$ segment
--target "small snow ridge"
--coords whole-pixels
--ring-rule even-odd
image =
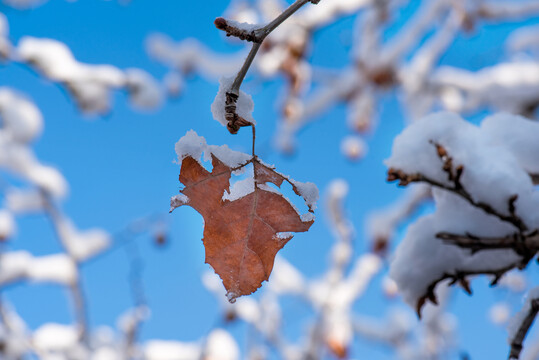
[[[294,234],[290,232],[279,232],[274,236],[278,239],[283,240],[287,240],[293,237]]]
[[[244,197],[249,194],[254,192],[255,187],[254,186],[254,179],[251,177],[235,182],[228,193],[226,189],[222,197],[222,200],[234,201]]]
[[[169,212],[171,212],[177,208],[181,206],[185,205],[190,202],[188,201],[190,200],[186,195],[182,194],[177,194],[179,195],[176,195],[171,198],[170,205],[171,206]]]
[[[306,205],[312,210],[316,209],[316,203],[319,197],[319,191],[317,187],[314,183],[310,182],[303,183],[292,179],[288,180],[296,187],[298,191],[300,196],[304,198]]]
[[[254,31],[258,29],[263,27],[263,25],[255,24],[244,22],[240,22],[233,20],[227,20],[228,25],[236,28],[243,31],[248,32]]]
[[[202,165],[201,160],[202,157],[204,161],[211,161],[211,155],[215,156],[227,166],[233,168],[237,167],[248,162],[251,158],[251,156],[247,154],[232,150],[226,145],[218,146],[212,145],[208,145],[204,137],[198,136],[196,132],[190,129],[175,145],[175,150],[178,157],[178,162],[180,166],[183,160],[184,159],[190,156]]]
[[[315,220],[315,216],[314,214],[309,212],[309,213],[302,214],[300,217],[303,222],[308,222],[313,221]]]

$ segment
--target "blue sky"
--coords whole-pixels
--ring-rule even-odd
[[[250,150],[250,131],[244,130],[234,137],[212,118],[210,108],[218,86],[196,77],[190,78],[181,99],[169,101],[157,112],[141,113],[131,109],[124,94],[115,93],[113,112],[105,117],[82,117],[61,87],[41,78],[29,68],[19,64],[0,65],[0,85],[8,85],[29,95],[41,110],[45,119],[45,132],[34,148],[40,159],[59,168],[70,183],[70,194],[62,206],[81,229],[98,226],[116,234],[134,219],[160,213],[169,226],[170,241],[163,247],[156,247],[148,235],[137,238],[136,243],[143,260],[143,279],[152,317],[143,329],[142,337],[195,341],[217,323],[219,318],[215,299],[201,286],[200,275],[205,269],[201,217],[191,208],[181,208],[167,215],[169,198],[179,191],[178,167],[174,162],[174,143],[190,129],[205,137],[210,144],[227,144],[237,150]],[[52,38],[66,43],[80,62],[109,63],[120,68],[141,67],[160,79],[167,70],[144,53],[144,40],[151,32],[162,32],[177,40],[194,37],[218,51],[231,52],[240,50],[242,45],[228,43],[212,24],[228,5],[223,0],[157,2],[134,0],[126,7],[111,1],[80,1],[76,2],[52,1],[32,11],[16,11],[0,5],[10,24],[10,38],[15,43],[25,35]],[[351,186],[347,209],[357,231],[356,253],[367,249],[363,228],[367,213],[388,204],[404,191],[385,182],[386,170],[382,162],[389,154],[393,138],[405,125],[394,93],[386,93],[378,105],[380,122],[375,133],[367,138],[370,150],[366,159],[358,163],[349,162],[339,154],[340,141],[347,133],[344,107],[338,106],[300,133],[298,153],[292,156],[281,156],[270,147],[279,113],[275,103],[281,99],[282,78],[268,83],[247,82],[244,89],[254,97],[258,152],[265,161],[276,165],[278,170],[298,180],[315,182],[322,192],[333,178],[346,178]],[[459,320],[461,347],[475,359],[503,358],[508,350],[504,329],[492,326],[487,319],[487,307],[495,301],[508,300],[518,306],[519,296],[489,289],[485,279],[474,281],[475,296],[469,297],[457,289],[452,307]],[[118,316],[131,305],[127,280],[129,270],[126,252],[119,248],[84,265],[84,284],[89,302],[91,325],[113,324]],[[71,318],[64,290],[56,286],[45,285],[17,286],[9,287],[8,297],[32,328],[49,321],[69,323]],[[476,33],[459,38],[442,62],[474,69],[495,63],[504,56],[500,44],[514,25],[484,26]],[[321,273],[332,238],[322,211],[318,211],[317,221],[308,233],[296,235],[281,253],[310,277]],[[346,64],[353,23],[352,19],[345,19],[316,34],[312,57],[314,64],[335,68]],[[19,220],[19,234],[10,247],[29,249],[35,254],[48,254],[60,251],[47,220],[37,215]],[[379,294],[379,277],[356,307],[358,313],[383,317],[389,305],[405,306],[397,300],[392,303]],[[385,349],[362,340],[358,342],[358,359],[388,359]],[[308,314],[299,301],[290,300],[285,304],[292,312]],[[301,329],[301,318],[288,318],[292,331]],[[233,332],[242,333],[246,328],[234,325]]]

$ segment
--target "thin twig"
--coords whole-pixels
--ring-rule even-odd
[[[239,96],[239,90],[244,79],[257,53],[261,46],[261,43],[254,43],[245,61],[240,70],[236,76],[232,85],[228,92],[232,93]]]
[[[77,280],[70,285],[69,288],[73,302],[74,311],[74,315],[80,330],[80,336],[83,343],[88,344],[88,331],[89,333],[88,318],[86,300],[80,279],[78,275],[80,272],[80,262],[70,253],[68,245],[68,239],[65,238],[60,224],[64,221],[63,216],[55,205],[50,195],[44,190],[41,191],[46,215],[48,216],[52,224],[57,237],[65,252],[69,256],[76,266],[77,272]]]
[[[251,124],[252,130],[252,157],[254,158],[256,157],[255,152],[255,146],[256,134],[255,125],[253,124]]]
[[[225,110],[225,117],[228,122],[227,127],[230,133],[236,134],[240,127],[249,126],[252,124],[238,115],[236,111],[236,104],[240,94],[239,90],[243,81],[259,50],[265,38],[281,24],[304,5],[310,2],[316,4],[321,0],[297,0],[272,21],[266,25],[260,28],[247,31],[236,27],[224,18],[216,18],[215,23],[216,27],[221,30],[226,31],[227,36],[234,36],[244,40],[253,42],[252,47],[240,70],[237,74],[231,87],[226,93]]]
[[[522,350],[523,346],[522,344],[536,316],[539,311],[539,299],[530,299],[530,308],[528,313],[521,323],[519,328],[515,335],[511,341],[511,347],[509,356],[509,360],[514,360],[519,359],[520,354]]]
[[[448,285],[453,285],[459,283],[468,294],[471,294],[471,289],[467,277],[477,275],[493,275],[494,277],[489,286],[495,286],[503,275],[514,268],[521,266],[521,262],[519,261],[498,269],[472,270],[463,271],[459,270],[455,270],[454,274],[445,273],[440,277],[432,282],[428,287],[424,295],[420,298],[418,300],[416,304],[416,313],[419,318],[421,318],[421,310],[428,300],[437,306],[438,302],[434,290],[438,283],[448,279],[452,281]]]
[[[531,234],[523,235],[516,233],[501,237],[481,237],[470,234],[461,235],[444,232],[436,234],[437,238],[441,239],[445,242],[464,248],[472,249],[472,253],[484,250],[503,249],[513,249],[518,255],[531,258],[539,251],[539,232],[534,230]]]
[[[448,185],[428,177],[420,173],[412,174],[407,174],[399,169],[390,168],[388,171],[387,181],[392,181],[399,180],[399,185],[405,186],[412,182],[424,182],[436,187],[452,192],[458,195],[469,202],[473,206],[481,209],[486,213],[494,216],[503,221],[511,224],[517,228],[521,234],[528,230],[527,226],[522,219],[515,214],[514,204],[517,199],[517,195],[511,196],[508,200],[509,215],[504,215],[487,203],[476,201],[469,192],[465,189],[460,180],[464,171],[464,165],[454,166],[452,157],[448,153],[442,145],[432,142],[436,149],[438,156],[442,162],[442,170],[447,173],[449,181],[454,184]]]

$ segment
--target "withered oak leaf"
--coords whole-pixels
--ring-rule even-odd
[[[288,232],[306,232],[314,222],[313,217],[304,220],[289,201],[265,183],[272,183],[280,187],[283,182],[289,180],[261,162],[255,157],[242,166],[253,163],[254,190],[241,198],[230,201],[222,198],[225,191],[230,192],[230,179],[233,171],[239,168],[230,168],[217,157],[211,154],[213,168],[210,173],[196,160],[190,156],[185,157],[182,162],[179,180],[185,186],[180,192],[189,199],[180,205],[189,205],[202,215],[204,222],[203,242],[205,249],[205,262],[211,265],[215,271],[221,278],[226,289],[229,301],[234,302],[237,297],[250,294],[257,290],[264,280],[268,280],[273,267],[276,253],[294,236]],[[301,195],[294,183],[291,183],[295,193]]]

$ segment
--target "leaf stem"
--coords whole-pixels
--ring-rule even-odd
[[[256,132],[255,125],[253,124],[251,124],[252,130],[252,157],[255,158],[256,158],[255,152],[255,148]]]

